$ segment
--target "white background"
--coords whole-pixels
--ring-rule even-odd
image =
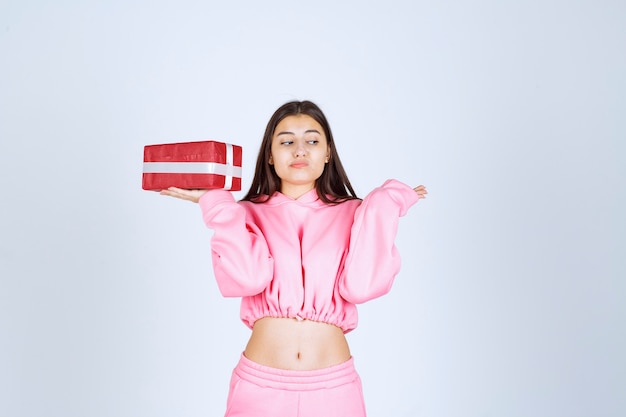
[[[360,307],[361,324],[348,338],[363,382],[370,417],[456,417],[616,417],[626,415],[626,301],[625,223],[626,5],[621,1],[280,1],[4,1],[0,2],[0,417],[151,417],[222,416],[230,373],[250,333],[238,318],[239,300],[221,298],[213,278],[209,254],[210,231],[204,227],[197,206],[140,189],[143,145],[186,140],[220,139],[244,146],[244,188],[248,188],[263,129],[276,107],[294,98],[318,102],[329,118],[347,172],[360,197],[389,177],[428,188],[431,193],[402,219],[397,241],[404,265],[390,294]]]

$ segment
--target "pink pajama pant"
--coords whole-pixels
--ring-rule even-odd
[[[240,360],[233,372],[229,392],[225,417],[366,417],[360,378],[355,369],[352,358],[341,364],[318,370],[304,371],[284,370],[264,366],[251,361],[242,355]]]

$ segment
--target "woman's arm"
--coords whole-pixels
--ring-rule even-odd
[[[412,188],[396,180],[388,180],[382,186],[375,189],[367,195],[356,211],[352,228],[348,255],[346,259],[344,272],[340,279],[339,286],[340,294],[348,301],[354,303],[362,303],[385,294],[389,291],[394,279],[400,268],[400,258],[395,242],[400,217],[405,215],[410,207],[427,194],[426,188],[422,185]]]
[[[222,294],[227,297],[239,297],[255,295],[263,291],[272,279],[273,273],[273,261],[263,234],[253,222],[248,221],[248,216],[244,207],[237,203],[230,192],[222,190],[185,190],[173,188],[161,192],[161,194],[199,203],[205,224],[214,231],[211,241],[213,267],[217,283]]]

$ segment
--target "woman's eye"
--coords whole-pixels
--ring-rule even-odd
[[[320,140],[309,140],[308,143],[312,145],[314,145],[320,142],[318,141]]]
[[[281,145],[290,145],[294,142],[292,141],[283,141],[282,140]]]

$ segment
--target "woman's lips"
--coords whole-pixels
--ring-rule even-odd
[[[298,161],[291,164],[289,165],[293,168],[303,168],[308,166],[308,163],[304,161]]]

